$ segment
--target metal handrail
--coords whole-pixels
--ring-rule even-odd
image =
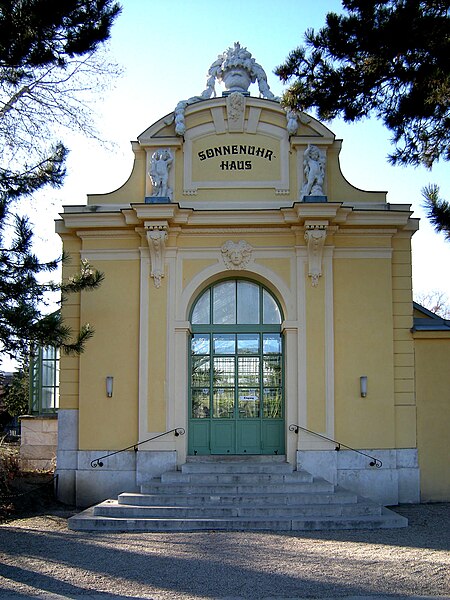
[[[299,433],[299,430],[305,431],[311,434],[326,440],[335,444],[335,450],[340,452],[341,446],[347,449],[365,456],[371,459],[370,466],[380,468],[382,467],[382,461],[370,455],[359,450],[353,448],[335,440],[296,424],[292,424],[289,426],[289,430],[297,434]]]
[[[102,459],[104,459],[122,452],[132,449],[136,452],[138,447],[142,444],[149,442],[173,432],[175,437],[185,434],[185,429],[181,427],[176,428],[172,429],[165,432],[152,437],[117,451],[108,454],[95,459],[90,462],[92,468],[103,467]]]

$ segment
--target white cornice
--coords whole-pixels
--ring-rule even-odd
[[[61,215],[65,226],[69,229],[83,230],[85,228],[117,228],[124,227],[126,224],[123,215],[120,213],[85,213],[67,214],[65,213]]]
[[[130,226],[136,227],[150,221],[155,223],[165,221],[169,227],[205,227],[214,228],[229,227],[251,229],[265,228],[274,229],[290,226],[303,226],[308,220],[327,221],[330,227],[345,227],[338,234],[366,235],[370,231],[377,235],[394,235],[399,228],[409,235],[417,229],[418,221],[411,218],[411,212],[402,210],[359,210],[337,203],[297,203],[290,207],[230,210],[181,208],[177,203],[159,204],[133,204],[131,208],[118,212],[90,212],[62,213],[62,220],[57,222],[57,229],[62,233],[75,229],[81,236],[98,235],[107,237],[117,235],[117,229],[127,230]],[[121,236],[134,235],[123,230]],[[100,235],[99,230],[111,229],[109,233],[104,231]]]

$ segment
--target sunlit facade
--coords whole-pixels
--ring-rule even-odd
[[[108,194],[88,196],[87,205],[66,207],[56,228],[72,261],[64,266],[64,278],[70,277],[85,258],[106,275],[100,290],[73,296],[63,308],[65,322],[75,328],[88,321],[96,331],[82,356],[61,356],[58,465],[60,498],[85,506],[124,491],[138,491],[141,483],[183,464],[189,456],[256,455],[282,454],[288,462],[387,505],[420,500],[420,450],[417,437],[420,402],[428,401],[431,413],[436,410],[435,384],[423,367],[419,386],[416,378],[415,343],[422,333],[412,331],[411,238],[419,225],[407,205],[386,202],[386,193],[361,191],[345,180],[338,165],[341,143],[327,127],[308,115],[301,115],[294,133],[280,104],[276,100],[234,95],[202,99],[183,107],[183,136],[177,132],[177,118],[164,117],[152,125],[132,144],[135,160],[131,176],[121,188]],[[380,457],[384,467],[375,470],[349,451],[338,452],[323,436]],[[442,459],[427,460],[429,497],[433,496]],[[105,460],[102,468],[92,468],[91,460],[131,445],[132,449]],[[52,407],[50,390],[35,402]],[[183,428],[185,435],[174,436],[174,428]],[[367,392],[362,393],[361,377],[367,382]],[[449,333],[441,332],[445,349]],[[299,434],[290,425],[303,427]]]

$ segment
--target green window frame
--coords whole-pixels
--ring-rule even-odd
[[[190,316],[192,335],[190,346],[190,400],[189,419],[247,418],[284,419],[284,356],[283,337],[281,333],[282,311],[276,299],[264,286],[256,282],[242,278],[222,280],[210,286],[202,292],[193,305]]]
[[[59,406],[59,350],[52,347],[39,347],[36,351],[30,362],[30,413],[36,415],[56,414]]]

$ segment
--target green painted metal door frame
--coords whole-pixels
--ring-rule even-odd
[[[190,350],[189,424],[188,449],[189,454],[207,455],[212,454],[285,454],[284,389],[284,363],[283,340],[278,327],[271,326],[261,327],[221,326],[201,332],[204,327],[197,327],[193,335]],[[214,346],[221,337],[227,339],[233,338],[236,350],[242,340],[252,339],[259,340],[258,352],[240,355],[238,350],[234,353],[215,354]],[[210,352],[202,354],[193,354],[193,342],[207,346]],[[264,347],[276,343],[279,339],[280,353],[264,353]],[[250,366],[254,372],[249,375],[243,372]],[[204,374],[199,376],[195,371],[204,367]],[[205,388],[198,387],[203,382]],[[208,379],[202,381],[205,374]]]
[[[188,454],[284,454],[285,447],[284,398],[284,351],[281,330],[282,313],[277,301],[262,284],[243,279],[222,280],[205,289],[194,303],[191,315],[192,336],[189,349],[189,397]]]

